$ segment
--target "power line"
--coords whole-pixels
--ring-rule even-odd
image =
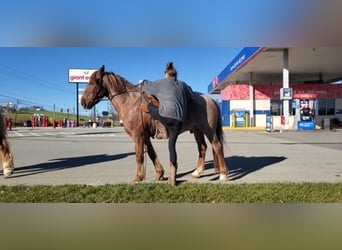
[[[36,106],[46,106],[40,103],[30,101],[19,98],[14,97],[5,95],[0,95],[1,101],[1,102],[6,103],[11,102],[19,104],[29,105]]]
[[[9,77],[13,77],[17,79],[22,81],[23,80],[31,82],[34,82],[34,84],[45,88],[51,90],[58,91],[64,93],[66,92],[65,88],[64,90],[60,88],[55,87],[55,84],[49,81],[43,80],[37,77],[31,75],[1,64],[0,65],[0,75],[2,75],[8,78]],[[12,99],[13,100],[18,100],[22,103],[20,104],[28,105],[43,106],[47,107],[52,108],[53,104],[63,107],[67,105],[64,104],[56,104],[55,102],[48,104],[44,101],[38,102],[29,101],[24,99],[28,99],[27,96],[23,98],[19,97],[15,97],[3,95],[0,95],[1,96]],[[33,98],[37,100],[37,97]],[[26,93],[22,93],[20,94],[24,94]],[[44,104],[40,103],[44,102]]]
[[[51,82],[44,80],[38,78],[27,73],[24,73],[20,71],[9,67],[2,64],[0,64],[0,69],[8,73],[12,76],[20,80],[27,80],[44,87],[49,89],[53,89],[64,93],[64,91],[62,89],[54,87],[55,84]],[[46,84],[47,83],[49,84]]]

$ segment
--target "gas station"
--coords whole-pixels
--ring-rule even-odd
[[[278,130],[313,130],[317,128],[331,128],[333,121],[336,126],[341,126],[342,116],[342,47],[292,48],[254,47],[245,47],[238,54],[213,80],[208,87],[208,94],[220,94],[220,103],[223,125],[230,127],[264,127],[267,131]]]

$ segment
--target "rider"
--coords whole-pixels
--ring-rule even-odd
[[[184,82],[177,79],[177,71],[174,67],[172,62],[168,62],[164,74],[164,79],[162,79],[152,82],[146,80],[140,81],[141,86],[143,91],[157,98],[160,104],[158,107],[149,102],[147,106],[148,111],[153,119],[161,122],[166,128],[169,136],[168,145],[170,155],[171,175],[170,183],[175,185],[175,176],[177,168],[177,154],[175,149],[177,138],[181,131],[183,123],[185,119],[188,106],[188,101],[192,98],[193,94],[192,88]]]

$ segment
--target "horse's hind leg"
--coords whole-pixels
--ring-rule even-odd
[[[165,180],[164,176],[164,172],[165,172],[163,167],[159,161],[157,157],[157,155],[152,145],[150,138],[148,138],[145,142],[147,149],[148,154],[154,165],[156,173],[156,181],[158,181]]]
[[[216,173],[219,173],[219,166],[218,157],[213,147],[212,149],[213,158],[213,162],[214,168]]]
[[[201,173],[204,171],[205,155],[206,157],[207,144],[206,144],[203,132],[196,128],[194,128],[193,131],[195,139],[197,143],[197,146],[199,154],[197,165],[196,169],[193,171],[192,176],[192,177],[199,178]]]
[[[0,148],[1,155],[3,168],[4,177],[8,177],[12,175],[14,170],[14,163],[12,153],[11,153],[8,141],[6,139],[2,139],[1,141]]]
[[[223,181],[227,180],[227,176],[228,172],[224,157],[223,147],[222,143],[218,140],[217,136],[215,135],[212,142],[213,151],[214,163],[215,161],[217,166],[218,164],[218,168],[220,175],[219,180]]]

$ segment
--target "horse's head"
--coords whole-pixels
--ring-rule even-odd
[[[81,99],[81,103],[84,108],[89,109],[91,108],[100,101],[103,97],[108,96],[108,91],[106,87],[104,86],[103,82],[103,78],[105,74],[105,69],[104,64],[101,68],[93,73],[90,78],[87,86],[83,94]]]

